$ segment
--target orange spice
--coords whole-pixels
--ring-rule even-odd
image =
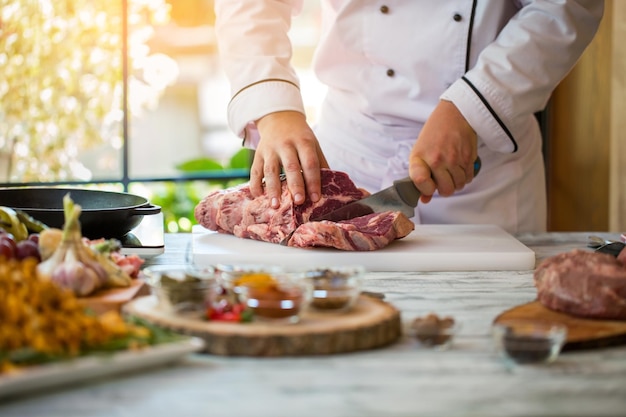
[[[234,280],[234,286],[243,286],[256,288],[260,288],[276,284],[276,279],[271,275],[267,273],[248,273],[238,277],[238,278]]]

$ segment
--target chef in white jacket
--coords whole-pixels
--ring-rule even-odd
[[[277,207],[280,196],[280,171],[285,171],[290,192],[297,204],[304,202],[306,193],[315,202],[320,196],[320,167],[347,172],[356,184],[372,193],[390,185],[394,180],[409,175],[423,194],[414,219],[415,223],[452,224],[497,224],[512,233],[545,231],[546,225],[546,189],[540,129],[534,114],[545,107],[554,88],[572,68],[597,31],[603,12],[603,0],[322,0],[322,35],[314,60],[314,72],[328,88],[316,127],[307,125],[298,77],[290,63],[292,51],[288,33],[292,16],[299,12],[303,0],[215,0],[216,30],[222,64],[231,84],[232,97],[228,109],[229,127],[244,139],[244,145],[257,149],[251,169],[250,186],[254,195],[266,193]],[[482,161],[481,172],[474,179],[473,162],[478,155]]]

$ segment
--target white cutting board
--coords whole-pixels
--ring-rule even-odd
[[[535,253],[501,228],[494,225],[416,225],[415,230],[405,238],[393,242],[388,246],[377,251],[355,252],[321,248],[294,248],[212,232],[200,226],[194,226],[192,237],[193,260],[196,265],[204,267],[220,264],[253,264],[281,266],[288,269],[315,268],[327,266],[352,265],[361,265],[370,271],[386,272],[411,271],[468,271],[491,270],[532,270],[535,266]]]

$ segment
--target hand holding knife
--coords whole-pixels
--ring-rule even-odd
[[[392,186],[357,201],[350,203],[322,216],[309,220],[314,221],[328,220],[333,221],[340,221],[362,216],[373,213],[389,211],[400,211],[410,218],[414,216],[414,212],[420,198],[421,194],[409,176],[395,181]],[[474,163],[474,175],[477,175],[481,167],[481,161],[478,156]]]

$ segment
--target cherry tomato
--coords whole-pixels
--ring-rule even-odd
[[[251,321],[251,317],[249,313],[244,304],[239,303],[237,304],[228,304],[220,306],[215,306],[207,309],[207,318],[210,320],[221,321],[240,322],[244,322]]]

